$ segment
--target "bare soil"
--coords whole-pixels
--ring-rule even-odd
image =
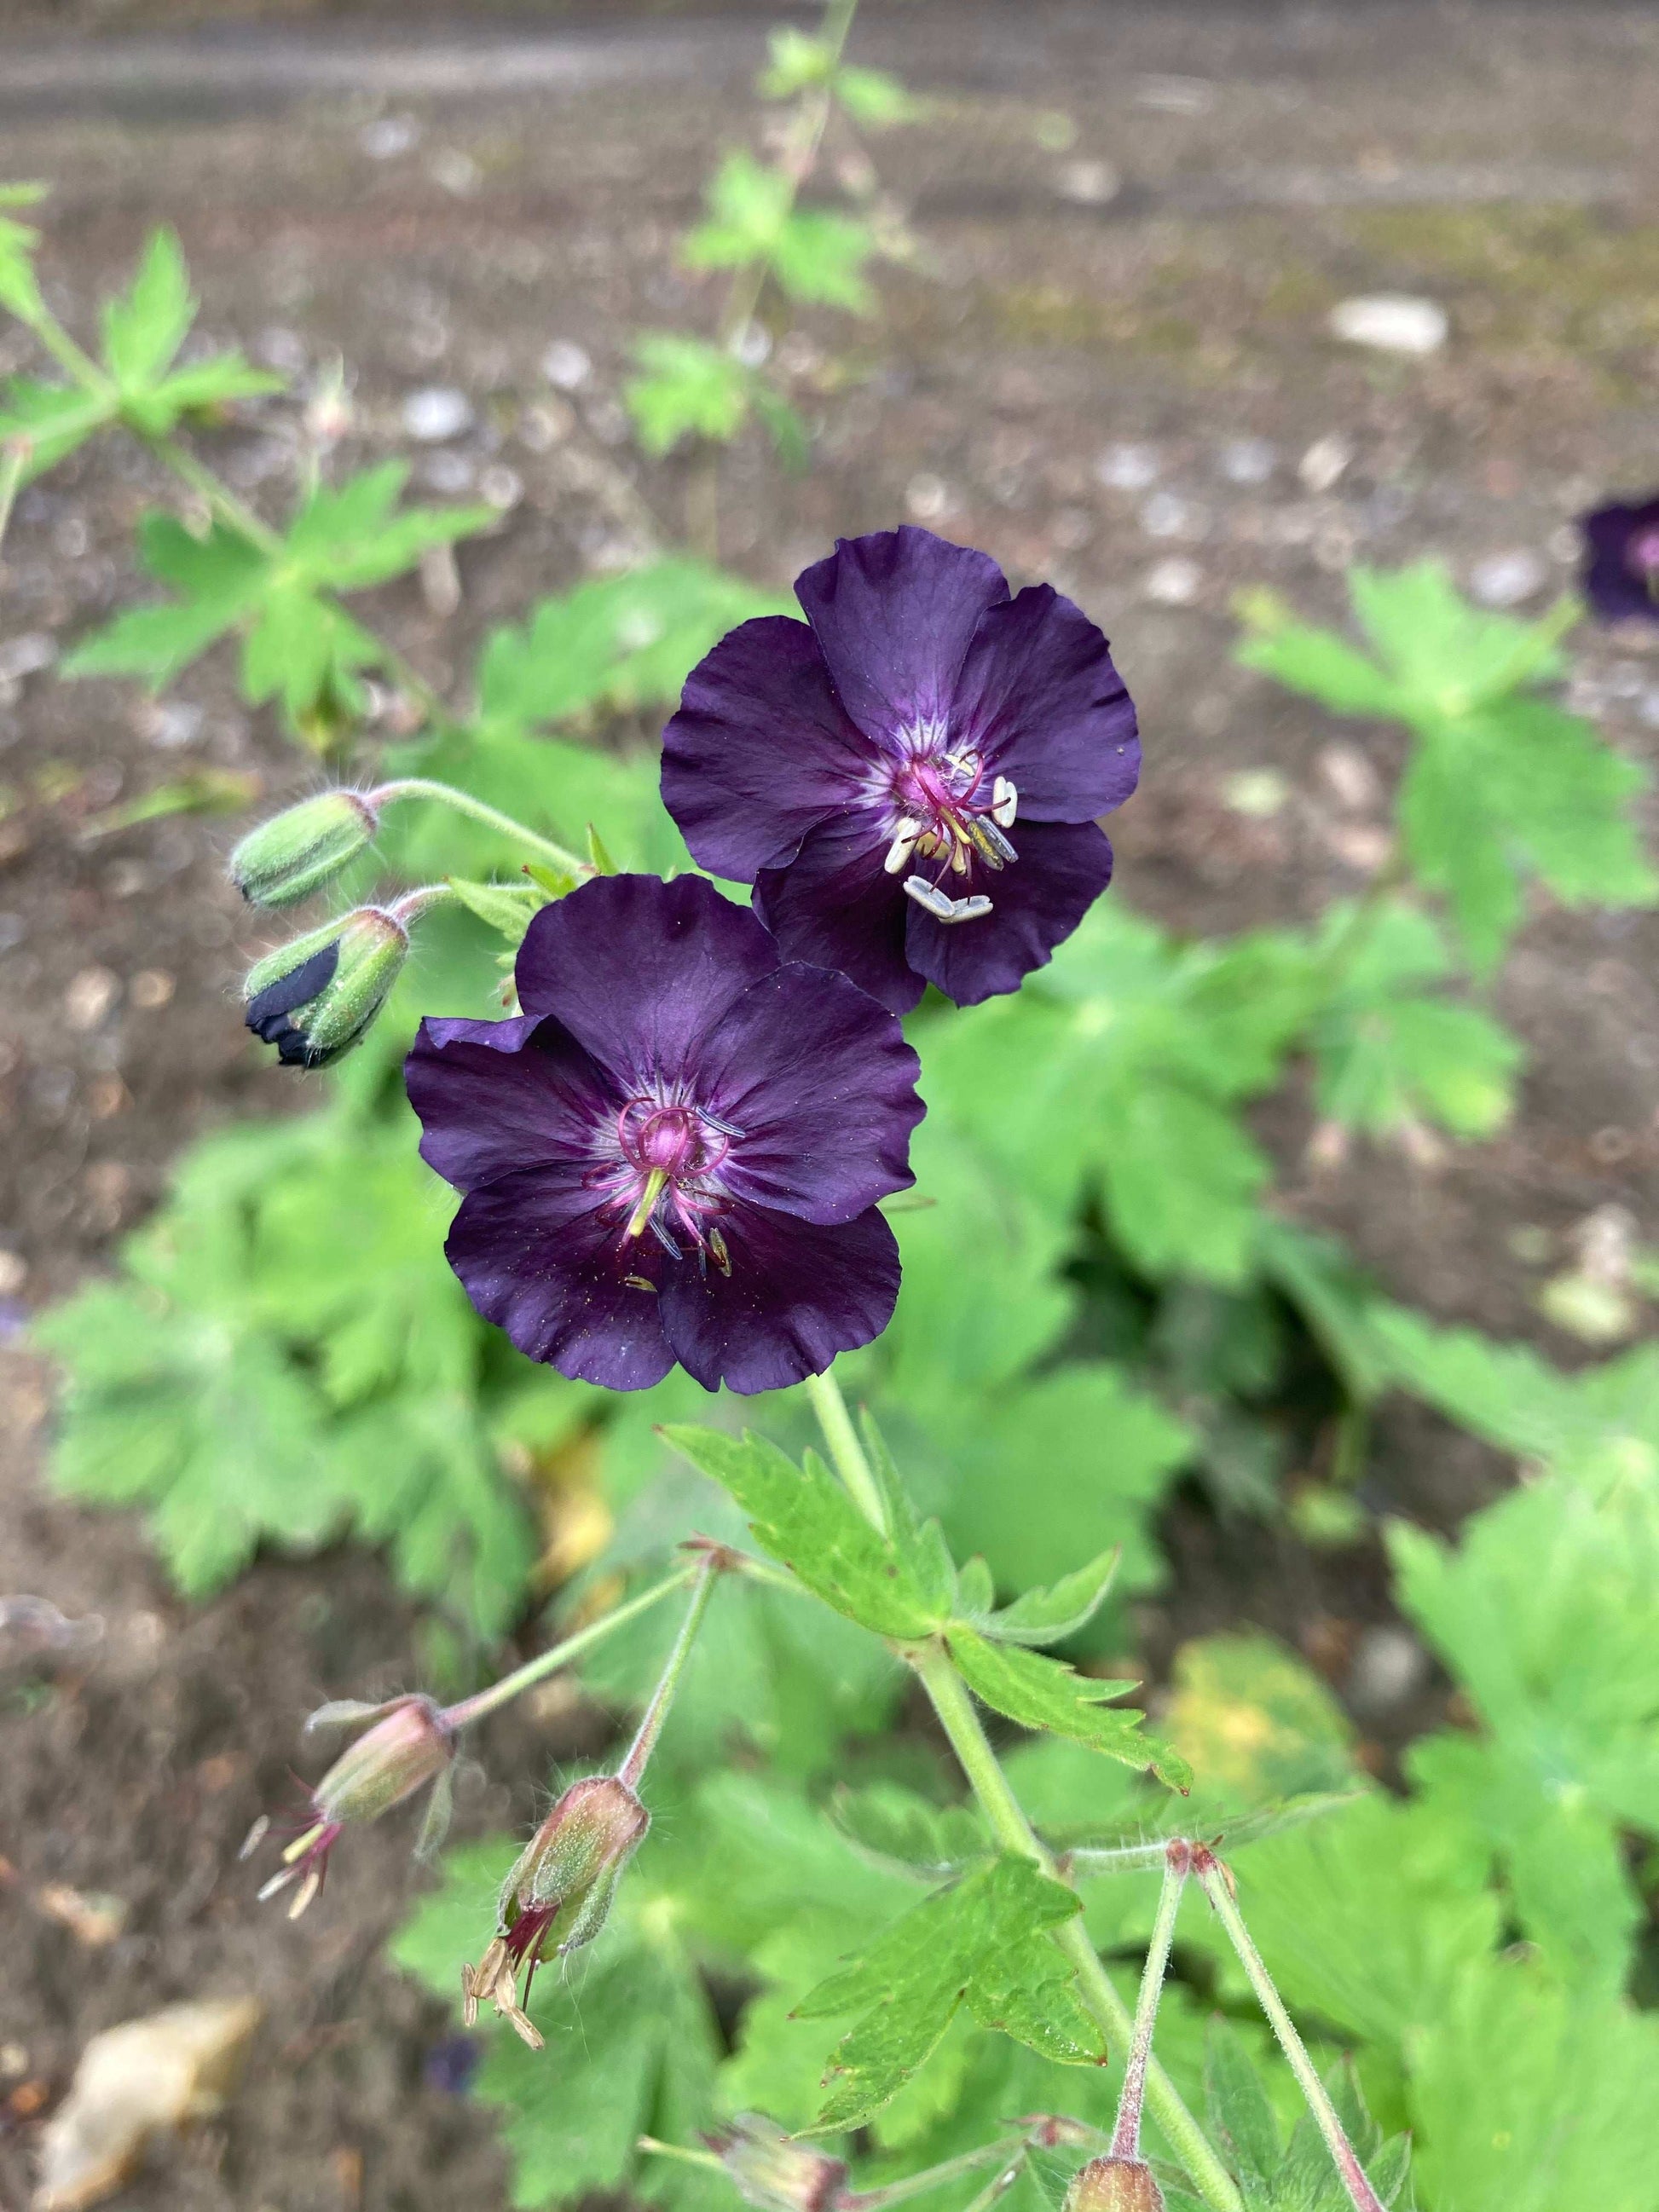
[[[810,475],[745,449],[726,482],[725,557],[783,582],[834,537],[914,517],[1071,591],[1108,628],[1142,709],[1149,773],[1118,825],[1121,894],[1182,931],[1217,931],[1313,912],[1376,866],[1397,740],[1329,721],[1232,665],[1232,593],[1261,584],[1335,619],[1344,565],[1439,552],[1481,589],[1507,571],[1535,610],[1571,570],[1570,520],[1601,489],[1650,483],[1659,445],[1659,22],[1645,9],[1411,5],[1072,7],[873,7],[858,47],[939,99],[933,118],[870,148],[919,242],[870,323],[817,322],[789,356],[802,404],[825,424]],[[683,473],[631,456],[617,398],[634,329],[713,319],[714,294],[673,262],[715,147],[752,135],[757,12],[507,10],[488,27],[421,11],[380,22],[351,9],[106,7],[12,0],[0,38],[4,169],[51,181],[46,264],[54,303],[82,330],[156,220],[181,231],[210,332],[303,378],[343,356],[359,415],[347,462],[404,447],[403,402],[433,385],[466,393],[471,427],[413,453],[429,496],[517,488],[497,535],[460,550],[460,605],[398,586],[374,610],[432,682],[456,683],[488,626],[679,527]],[[256,1910],[234,1850],[256,1812],[282,1803],[298,1719],[313,1702],[416,1680],[418,1628],[369,1557],[264,1564],[217,1602],[191,1612],[167,1593],[133,1522],[66,1509],[41,1484],[50,1378],[16,1349],[5,1354],[0,1584],[102,1620],[98,1640],[49,1662],[0,1644],[0,2203],[27,2202],[29,2141],[92,2031],[179,1996],[252,1991],[268,2006],[255,2072],[229,2112],[122,2197],[133,2208],[407,2208],[503,2203],[506,2172],[487,2120],[424,2074],[445,2021],[374,1957],[410,1893],[403,1835],[369,1832],[300,1930]],[[169,489],[142,453],[106,446],[21,500],[0,568],[0,1249],[9,1326],[94,1272],[159,1194],[178,1149],[223,1119],[296,1101],[246,1048],[231,1001],[248,933],[220,873],[231,820],[191,815],[97,836],[98,817],[186,772],[227,771],[271,801],[317,778],[212,660],[160,702],[34,666],[137,596],[131,526]],[[1304,1100],[1264,1116],[1291,1204],[1341,1231],[1391,1291],[1434,1312],[1581,1356],[1538,1316],[1535,1292],[1592,1208],[1618,1203],[1655,1237],[1659,919],[1565,915],[1539,903],[1500,994],[1531,1055],[1521,1114],[1501,1139],[1435,1160],[1366,1147],[1316,1165]],[[1170,1515],[1173,1584],[1141,1622],[1155,1671],[1182,1636],[1255,1621],[1296,1641],[1344,1688],[1387,1601],[1377,1561],[1221,1522],[1187,1496]],[[1486,1454],[1403,1409],[1384,1422],[1370,1480],[1377,1501],[1447,1526],[1502,1476]],[[1659,633],[1577,639],[1575,693],[1631,754],[1659,752]],[[468,1829],[523,1818],[550,1765],[602,1723],[556,1713],[503,1729],[462,1808]],[[1376,291],[1431,296],[1449,312],[1449,343],[1423,361],[1340,347],[1324,330],[1337,300]],[[295,410],[276,403],[218,437],[215,459],[256,501],[280,494]],[[94,1951],[40,1904],[52,1883],[122,1899],[123,1932]],[[1228,803],[1238,775],[1269,769],[1289,795],[1266,817]],[[1366,1723],[1386,1747],[1433,1706],[1422,1685]],[[541,367],[556,339],[585,349],[592,375],[556,392]]]

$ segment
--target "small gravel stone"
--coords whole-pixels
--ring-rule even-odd
[[[568,392],[578,390],[588,381],[592,373],[592,363],[590,355],[583,347],[571,340],[557,338],[548,346],[542,356],[541,366],[543,376],[558,390]]]
[[[1344,342],[1377,349],[1421,356],[1437,352],[1446,342],[1449,325],[1445,311],[1433,301],[1401,295],[1377,295],[1351,299],[1340,303],[1331,313],[1328,325],[1333,335]]]
[[[1077,204],[1095,206],[1108,204],[1118,196],[1123,185],[1121,173],[1110,161],[1085,158],[1071,161],[1062,165],[1055,174],[1054,187],[1057,197]]]
[[[1546,562],[1531,549],[1522,548],[1487,556],[1474,563],[1469,578],[1471,593],[1479,603],[1495,609],[1518,605],[1540,592],[1549,579]]]
[[[414,116],[402,115],[385,118],[366,125],[359,134],[359,146],[365,155],[376,161],[390,160],[411,150],[422,137],[420,123]]]
[[[1202,586],[1202,571],[1195,562],[1179,556],[1158,562],[1146,574],[1142,585],[1143,595],[1152,604],[1175,607],[1188,605],[1195,600]]]
[[[1099,483],[1110,489],[1128,491],[1146,489],[1156,482],[1161,472],[1161,461],[1155,449],[1146,445],[1119,444],[1108,447],[1097,460],[1094,471]]]
[[[1369,1627],[1359,1637],[1354,1652],[1348,1687],[1349,1701],[1355,1711],[1364,1717],[1381,1716],[1407,1703],[1427,1681],[1430,1666],[1428,1655],[1409,1632],[1397,1626],[1383,1625]]]
[[[464,434],[474,423],[474,410],[465,393],[454,387],[432,386],[420,389],[406,397],[402,408],[402,422],[405,434],[420,443],[441,443]]]
[[[1297,465],[1297,476],[1306,489],[1317,496],[1332,489],[1352,463],[1354,450],[1350,441],[1340,433],[1331,432],[1323,435],[1307,448]]]
[[[1270,480],[1278,459],[1274,447],[1267,441],[1256,438],[1244,438],[1230,441],[1219,450],[1218,466],[1221,473],[1229,482],[1243,486],[1260,485]]]

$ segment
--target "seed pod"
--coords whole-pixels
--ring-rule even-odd
[[[336,788],[297,804],[252,830],[234,849],[228,865],[231,878],[248,902],[267,908],[285,906],[302,900],[330,881],[369,845],[378,829],[378,817],[364,798],[354,792]]]

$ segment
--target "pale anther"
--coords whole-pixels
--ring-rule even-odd
[[[981,918],[993,911],[993,902],[982,894],[956,901],[920,876],[907,878],[904,888],[908,896],[943,924],[951,925]]]
[[[907,817],[900,821],[883,865],[886,872],[895,875],[905,866],[922,827],[918,822]]]
[[[994,822],[1004,830],[1010,828],[1016,818],[1018,809],[1018,793],[1016,787],[1006,777],[998,775],[993,783],[991,814]]]

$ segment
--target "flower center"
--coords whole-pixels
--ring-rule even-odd
[[[948,750],[937,740],[910,754],[892,774],[886,793],[890,842],[883,865],[890,874],[921,863],[905,879],[904,890],[914,902],[942,922],[954,923],[981,918],[994,910],[990,896],[970,889],[975,864],[994,874],[1018,858],[1006,833],[1016,818],[1018,793],[1007,778],[988,772],[981,754],[970,749]]]
[[[600,1158],[586,1178],[589,1187],[602,1192],[604,1209],[618,1218],[624,1245],[649,1235],[662,1252],[676,1261],[684,1256],[683,1239],[695,1246],[700,1273],[706,1276],[711,1258],[722,1273],[731,1273],[731,1256],[716,1223],[731,1202],[715,1177],[741,1131],[707,1109],[682,1100],[643,1094],[629,1100],[599,1138]],[[650,1261],[641,1254],[638,1270],[624,1279],[634,1287],[653,1291],[658,1285],[643,1271]]]

